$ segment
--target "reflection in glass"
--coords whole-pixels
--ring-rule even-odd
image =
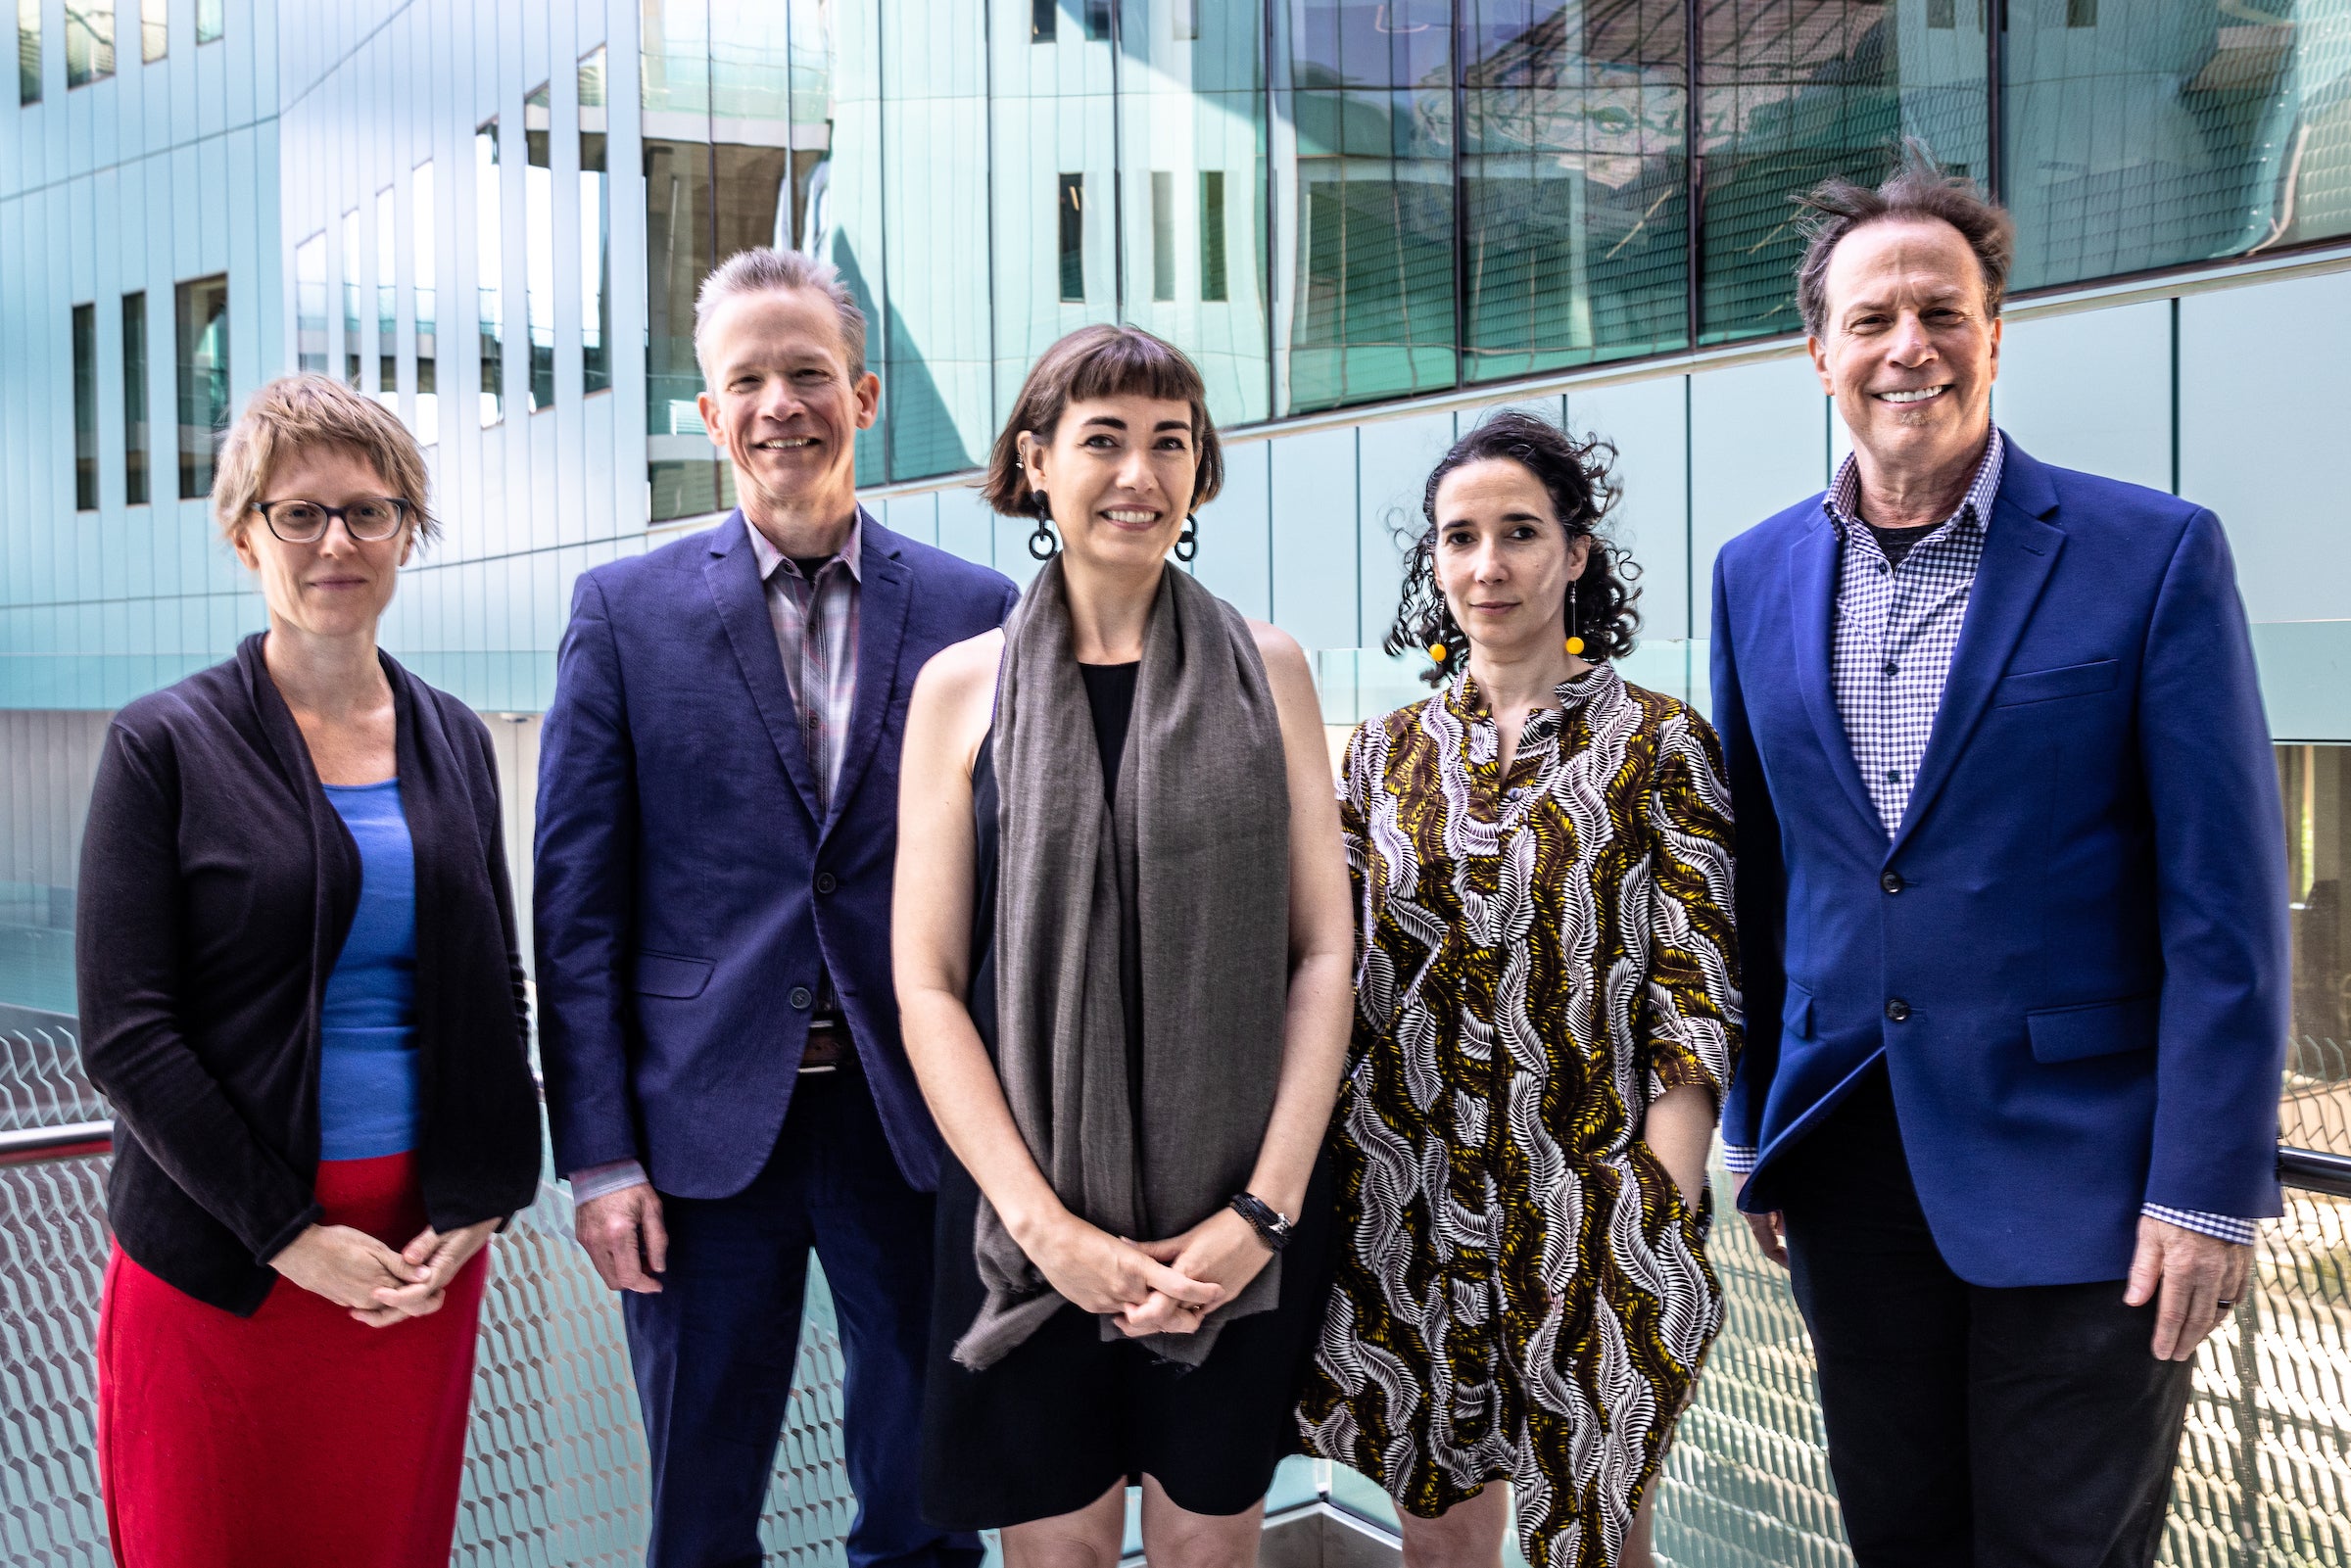
[[[1058,250],[1060,290],[1059,297],[1062,302],[1082,304],[1086,297],[1084,270],[1084,212],[1082,172],[1064,172],[1057,176]]]
[[[498,119],[494,116],[477,127],[474,142],[477,328],[479,378],[479,424],[485,428],[499,423],[504,413],[503,234]]]
[[[147,505],[146,489],[146,292],[122,295],[122,505]]]
[[[2217,6],[2074,2],[2062,10],[2019,7],[2009,15],[2005,110],[2009,197],[2020,226],[2014,287],[2027,288],[2255,252],[2351,232],[2351,0],[2229,0]]]
[[[412,173],[411,203],[415,378],[415,435],[420,446],[432,446],[438,441],[436,235],[433,166],[429,161],[416,166]]]
[[[224,33],[224,0],[196,0],[196,42],[201,45],[218,40]]]
[[[65,32],[68,88],[79,87],[115,74],[115,0],[70,0],[65,9]]]
[[[297,368],[304,372],[325,373],[328,365],[327,317],[326,236],[322,230],[300,243],[295,250],[295,283]]]
[[[361,303],[360,211],[355,208],[346,212],[342,216],[340,261],[343,268],[343,318],[345,353],[345,381],[354,391],[362,390]]]
[[[375,390],[378,403],[397,413],[399,405],[396,192],[390,186],[378,191],[375,204],[377,380]]]
[[[144,291],[124,295],[120,303],[124,450],[125,505],[140,505],[149,503],[149,402],[146,303]]]
[[[526,153],[525,273],[530,406],[534,412],[552,405],[554,398],[553,356],[554,343],[550,83],[542,83],[524,99]]]
[[[42,97],[41,0],[18,0],[18,48],[20,71],[20,105],[24,106],[40,103]]]
[[[1201,297],[1204,302],[1223,302],[1228,299],[1226,219],[1224,202],[1224,174],[1223,170],[1204,170],[1200,175],[1200,250]]]
[[[1832,174],[1875,184],[1890,170],[1901,137],[1917,136],[1948,170],[1981,178],[1987,173],[1985,4],[1960,0],[1949,27],[1936,26],[1927,8],[1866,0],[1827,0],[1799,7],[1788,0],[1703,0],[1701,110],[1703,281],[1702,343],[1800,331],[1791,276],[1803,245],[1793,198]]]
[[[140,0],[142,63],[151,63],[165,58],[168,52],[169,0]]]
[[[1465,373],[1470,380],[1521,375],[1607,358],[1675,350],[1687,342],[1686,16],[1678,0],[1467,0],[1463,100],[1466,115],[1463,161],[1466,299]]]
[[[579,146],[583,391],[588,394],[608,390],[611,384],[611,304],[609,284],[609,230],[605,71],[606,52],[601,44],[579,62],[578,79],[580,127]]]
[[[696,290],[714,262],[715,232],[709,109],[710,73],[707,0],[644,0],[640,71],[646,187],[648,479],[653,522],[710,513],[718,508],[717,465],[695,401],[702,385],[692,343]]]
[[[1058,16],[1060,0],[1031,0],[1031,37],[1033,42],[1043,43],[1055,41],[1058,33]]]
[[[2351,745],[2276,746],[2287,839],[2289,925],[2292,944],[2290,1039],[2285,1099],[2280,1111],[2282,1143],[2351,1155],[2341,1138],[2346,1095],[2351,1093],[2351,919],[2347,919],[2346,892],[2351,890]]]
[[[229,423],[230,402],[227,279],[223,273],[180,283],[175,287],[179,497],[185,500],[210,495],[216,470],[218,447]]]
[[[98,505],[97,410],[98,404],[94,303],[72,307],[72,359],[76,510],[95,510]]]
[[[1176,296],[1176,254],[1174,175],[1164,169],[1150,172],[1152,259],[1152,299],[1156,302],[1172,301]]]
[[[1290,59],[1279,76],[1281,107],[1295,131],[1293,289],[1287,334],[1288,412],[1451,387],[1456,379],[1453,54],[1451,0],[1288,0]]]

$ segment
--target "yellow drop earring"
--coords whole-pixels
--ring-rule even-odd
[[[1577,633],[1577,580],[1571,580],[1567,603],[1569,623],[1568,635],[1564,641],[1564,651],[1570,655],[1582,655],[1586,644]]]

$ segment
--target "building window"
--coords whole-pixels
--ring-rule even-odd
[[[2305,1148],[2344,1152],[2340,1101],[2351,1071],[2351,914],[2345,892],[2351,888],[2351,745],[2303,744],[2276,746],[2286,832],[2288,920],[2291,936],[2291,1014],[2285,1093],[2281,1107],[2281,1142]]]
[[[295,251],[297,366],[303,372],[326,373],[328,366],[325,232],[320,231],[300,244]]]
[[[362,390],[361,303],[360,272],[361,252],[359,210],[355,208],[343,214],[341,254],[346,383],[353,391]]]
[[[143,291],[124,295],[120,304],[124,440],[124,501],[129,506],[149,503],[149,403],[146,302]]]
[[[209,496],[216,468],[218,445],[229,424],[230,383],[228,325],[228,283],[223,273],[176,285],[179,497],[185,500]]]
[[[115,74],[115,0],[72,0],[65,8],[65,32],[68,85],[71,90]]]
[[[95,320],[95,304],[84,304],[72,307],[72,400],[73,413],[75,502],[77,511],[90,511],[98,508],[97,406]]]
[[[216,41],[224,35],[224,0],[196,0],[196,42],[201,45]]]
[[[1929,28],[1946,30],[1956,29],[1956,0],[1927,0],[1926,13],[1926,24]]]
[[[1205,170],[1200,174],[1201,210],[1200,250],[1201,299],[1206,302],[1225,302],[1228,298],[1225,224],[1225,182],[1223,170]]]
[[[1084,0],[1085,37],[1090,41],[1108,41],[1111,37],[1114,24],[1113,16],[1113,0]]]
[[[580,128],[579,149],[583,390],[587,395],[608,390],[611,384],[611,307],[609,271],[609,224],[605,81],[606,50],[600,45],[580,61],[578,75]]]
[[[552,294],[552,235],[550,85],[544,82],[525,98],[526,172],[526,245],[525,271],[530,406],[534,412],[552,405],[554,398]]]
[[[1059,0],[1032,0],[1032,40],[1035,43],[1045,43],[1055,41],[1057,34]]]
[[[1197,41],[1201,35],[1201,0],[1172,0],[1172,37],[1177,41]]]
[[[40,103],[42,95],[41,0],[19,0],[18,34],[20,72],[20,105],[26,106]]]
[[[494,117],[477,127],[475,142],[475,174],[477,263],[477,321],[480,387],[479,422],[485,429],[503,420],[503,252],[498,119]]]
[[[2066,14],[2066,25],[2070,28],[2094,28],[2098,22],[2098,0],[2067,0]]]
[[[438,443],[437,362],[437,305],[435,195],[433,165],[429,160],[413,168],[411,191],[412,267],[415,356],[415,434],[421,447]]]
[[[377,401],[397,413],[399,393],[398,358],[396,218],[396,192],[391,186],[379,190],[375,203],[376,297]]]
[[[143,63],[152,63],[167,57],[168,43],[168,0],[140,0],[141,31],[141,57]]]
[[[1150,179],[1153,252],[1152,257],[1153,300],[1160,302],[1174,301],[1176,295],[1174,174],[1167,171],[1151,171]]]
[[[1083,173],[1065,172],[1058,175],[1058,204],[1060,281],[1060,300],[1066,303],[1082,303],[1085,298],[1083,244]]]

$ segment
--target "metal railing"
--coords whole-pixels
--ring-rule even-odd
[[[2287,1215],[2262,1227],[2253,1289],[2199,1353],[2161,1561],[2199,1568],[2311,1568],[2351,1563],[2351,1134],[2336,1099],[2345,1054],[2333,1041],[2298,1042],[2286,1088],[2286,1126],[2345,1132],[2333,1149],[2281,1148]],[[569,1200],[552,1180],[495,1246],[454,1562],[472,1568],[641,1562],[645,1526],[646,1455],[617,1307],[572,1239]],[[94,1456],[94,1331],[107,1247],[102,1192],[112,1126],[76,1063],[70,1029],[0,1031],[0,1566],[110,1564]],[[1813,1386],[1810,1346],[1781,1271],[1760,1256],[1745,1226],[1725,1212],[1712,1231],[1710,1254],[1728,1296],[1727,1320],[1668,1459],[1659,1499],[1658,1552],[1680,1568],[1825,1568],[1847,1563]],[[854,1504],[839,1461],[842,1352],[821,1279],[813,1284],[793,1392],[763,1526],[770,1561],[801,1568],[836,1565]],[[1370,1485],[1317,1464],[1308,1483],[1328,1507],[1382,1523],[1393,1516]]]

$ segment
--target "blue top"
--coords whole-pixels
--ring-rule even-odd
[[[365,785],[325,785],[326,794],[353,835],[362,864],[361,888],[351,927],[327,982],[322,1005],[319,1102],[322,1160],[368,1159],[406,1152],[415,1148],[419,1114],[419,1067],[412,1021],[416,955],[414,853],[397,779]]]

